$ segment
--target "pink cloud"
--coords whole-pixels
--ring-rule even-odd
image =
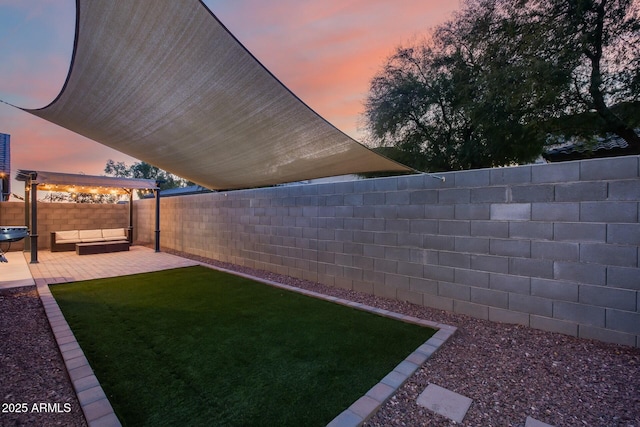
[[[130,164],[136,160],[119,152],[60,127],[4,104],[0,104],[0,132],[11,134],[11,166],[13,178],[19,169],[53,171],[102,175],[106,161],[110,158]],[[12,193],[23,194],[23,184],[13,180],[12,185]]]
[[[73,173],[102,174],[107,159],[112,158],[120,160],[132,161],[130,157],[67,130],[53,125],[47,124],[38,126],[22,126],[11,134],[12,166],[14,170],[20,168],[40,170],[63,171]],[[42,121],[34,117],[26,122]]]
[[[352,136],[361,139],[363,133],[358,130],[370,81],[396,47],[415,37],[426,34],[430,28],[447,19],[456,8],[452,2],[430,1],[425,2],[376,0],[360,0],[348,2],[308,2],[288,1],[272,3],[269,8],[260,7],[261,2],[254,0],[243,3],[246,7],[235,9],[231,13],[221,10],[218,16],[222,21],[259,60],[308,105],[335,125]]]

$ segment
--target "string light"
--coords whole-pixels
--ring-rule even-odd
[[[64,185],[58,184],[40,184],[37,189],[53,192],[65,192],[69,193],[94,194],[100,195],[100,194],[117,196],[118,195],[125,195],[130,193],[126,189],[109,187],[99,186],[96,187],[86,186]]]

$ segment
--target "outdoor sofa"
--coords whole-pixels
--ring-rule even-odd
[[[51,252],[71,251],[75,250],[80,254],[111,252],[129,250],[130,240],[129,230],[122,228],[117,228],[113,229],[72,230],[51,232],[51,243],[50,248]]]

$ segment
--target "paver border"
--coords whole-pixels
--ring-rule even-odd
[[[327,426],[334,427],[353,427],[361,425],[375,414],[378,410],[418,369],[428,358],[456,332],[457,328],[449,325],[425,320],[374,307],[368,305],[307,290],[205,263],[200,262],[196,264],[212,269],[250,279],[264,284],[376,314],[393,319],[438,330],[435,334],[408,356],[366,393],[331,421]],[[89,427],[118,427],[122,426],[100,384],[50,290],[45,279],[35,279],[36,287],[70,378]]]
[[[118,427],[122,426],[90,365],[66,320],[45,279],[35,279],[37,290],[62,357],[67,371],[85,418],[89,427]]]

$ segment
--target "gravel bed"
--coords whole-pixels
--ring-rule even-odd
[[[220,262],[163,249],[168,252],[239,272],[409,315],[458,327],[456,334],[437,352],[432,356],[365,425],[370,426],[512,426],[523,427],[528,416],[555,426],[593,426],[640,427],[640,349],[575,338],[514,325],[499,324],[343,289]],[[71,413],[0,413],[0,426],[82,426],[86,424],[35,288],[29,287],[0,291],[0,365],[3,371],[0,380],[1,403],[70,403]],[[473,403],[462,424],[457,424],[418,406],[415,400],[430,382],[473,399]]]
[[[69,378],[63,361],[35,286],[0,290],[0,426],[55,426],[76,427],[87,426],[85,419]]]

